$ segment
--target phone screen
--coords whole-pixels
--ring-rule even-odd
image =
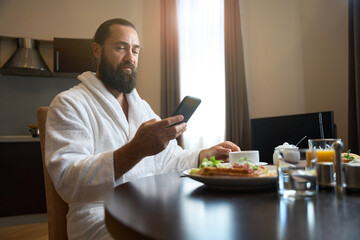
[[[195,111],[201,102],[202,101],[198,98],[197,98],[190,96],[186,96],[180,103],[172,116],[181,115],[185,116],[184,117],[184,120],[180,122],[174,124],[170,126],[168,127],[170,127],[183,122],[188,122],[188,121]]]

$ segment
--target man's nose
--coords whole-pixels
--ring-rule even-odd
[[[127,51],[126,55],[125,56],[125,60],[126,60],[132,63],[132,64],[136,64],[135,63],[136,58],[133,52],[131,51]]]

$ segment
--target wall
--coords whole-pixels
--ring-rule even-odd
[[[122,17],[131,21],[137,26],[140,37],[142,33],[143,16],[142,11],[142,0],[108,0],[104,1],[88,0],[77,0],[79,1],[65,0],[60,1],[52,0],[35,0],[31,1],[23,0],[2,0],[0,10],[0,34],[5,36],[28,37],[32,37],[38,39],[51,40],[55,37],[74,38],[91,38],[100,24],[108,19],[116,17]]]
[[[160,45],[161,41],[160,37],[161,33],[160,26],[160,0],[144,0],[143,3],[143,38],[139,66],[139,77],[137,89],[139,93],[150,105],[157,114],[160,115],[161,79],[161,47]]]
[[[293,114],[305,111],[305,103],[303,79],[302,54],[299,10],[298,1],[294,0],[274,0],[270,1],[262,0],[241,0],[241,17],[243,29],[243,37],[245,60],[246,76],[248,89],[250,116],[252,118]]]
[[[37,124],[36,115],[36,109],[40,106],[48,106],[56,94],[73,86],[78,83],[78,79],[66,78],[47,78],[29,77],[7,76],[0,76],[0,109],[1,113],[0,118],[0,135],[30,135],[27,124]]]
[[[306,111],[311,112],[334,110],[334,116],[337,127],[338,134],[347,148],[348,136],[348,1],[344,0],[305,0],[300,6],[301,17],[302,27],[301,25],[302,39],[304,78],[305,100]]]
[[[347,40],[347,6],[348,2],[344,0],[274,0],[270,1],[264,0],[240,0],[241,17],[243,29],[245,64],[251,118],[255,118],[313,112],[333,110],[338,130],[338,134],[347,148],[347,81],[348,77]]]
[[[141,96],[154,108],[155,112],[160,113],[160,22],[159,18],[160,0],[145,1],[141,0],[109,0],[101,2],[93,0],[80,0],[76,1],[66,0],[60,1],[36,0],[32,1],[20,0],[1,0],[0,5],[0,36],[21,37],[30,37],[43,40],[51,40],[55,37],[74,38],[91,38],[100,24],[105,20],[116,17],[121,17],[129,20],[137,26],[140,40],[143,45],[143,50],[140,56],[139,79],[139,85],[138,90]],[[48,105],[56,94],[77,84],[79,80],[68,78],[49,78],[23,77],[0,75],[0,129],[0,135],[24,135],[29,134],[26,123],[36,123],[35,111],[39,105]],[[3,46],[10,44],[2,42],[0,50],[0,66],[2,66],[14,50],[14,46]],[[45,51],[40,51],[51,69],[53,64],[52,55]],[[144,23],[153,23],[152,28],[143,28]]]

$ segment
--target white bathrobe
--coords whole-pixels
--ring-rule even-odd
[[[103,202],[106,194],[118,185],[131,180],[172,171],[181,171],[192,167],[196,167],[199,150],[193,151],[187,151],[180,148],[174,139],[170,142],[165,150],[156,155],[144,158],[135,166],[116,181],[114,180],[113,151],[129,142],[134,136],[137,130],[142,123],[153,118],[160,119],[145,101],[141,99],[135,89],[131,93],[126,95],[129,105],[128,122],[120,105],[114,97],[95,76],[93,72],[86,72],[79,76],[80,84],[56,96],[49,108],[46,125],[46,136],[45,153],[46,165],[50,175],[59,194],[69,205],[69,211],[67,218],[68,235],[69,239],[110,239],[111,237],[104,224],[104,209]]]

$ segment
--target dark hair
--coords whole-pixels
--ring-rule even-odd
[[[110,27],[115,24],[117,24],[130,27],[136,30],[135,25],[128,21],[124,19],[119,18],[115,18],[106,21],[100,25],[95,34],[93,40],[93,42],[95,42],[101,45],[103,45],[105,41],[108,37],[110,33]]]

